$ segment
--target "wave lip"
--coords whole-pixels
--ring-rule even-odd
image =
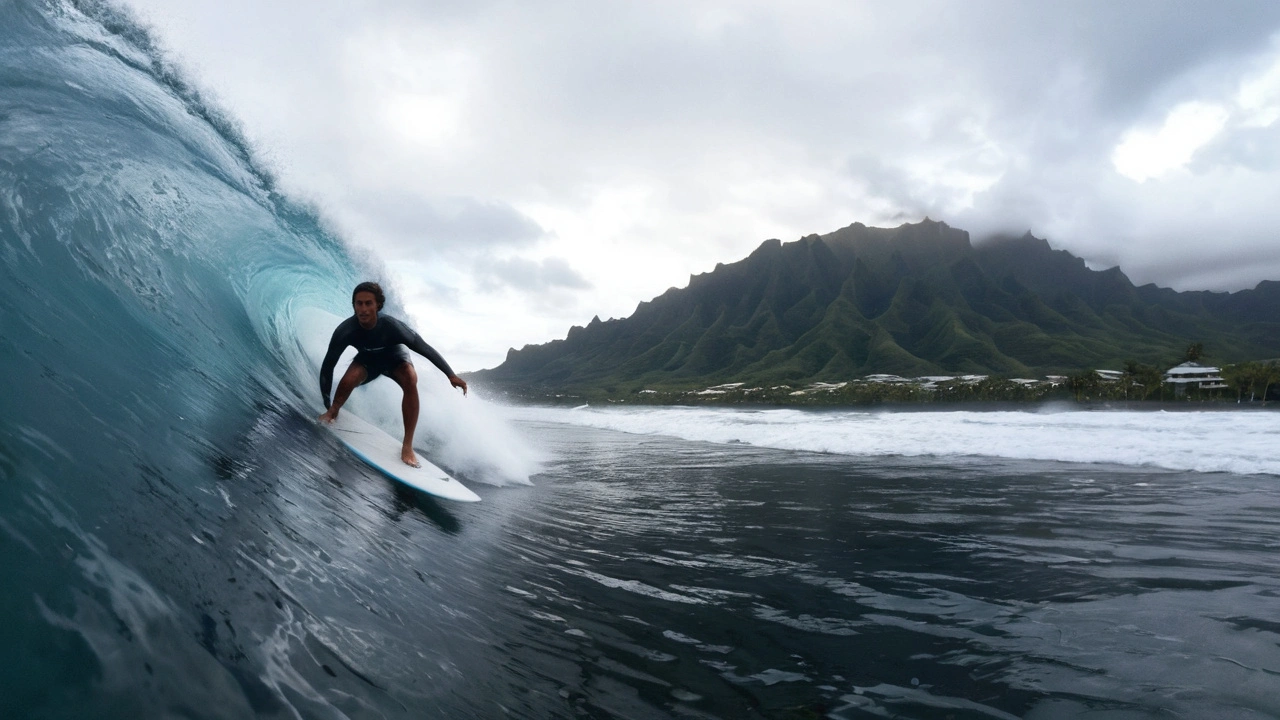
[[[600,428],[638,434],[668,435],[686,440],[719,443],[743,443],[759,447],[858,456],[954,457],[979,456],[1026,460],[1113,464],[1185,471],[1280,475],[1280,454],[1275,449],[1275,436],[1280,427],[1280,415],[1270,412],[1197,411],[1181,412],[1121,411],[1081,411],[1044,413],[1009,411],[838,412],[785,409],[747,410],[716,408],[616,408],[598,409],[522,408],[513,411],[518,418]]]

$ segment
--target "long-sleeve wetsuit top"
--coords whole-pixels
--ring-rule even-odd
[[[447,376],[451,377],[455,374],[441,355],[424,341],[418,334],[398,319],[380,313],[373,328],[364,329],[354,315],[345,320],[335,329],[320,371],[320,387],[325,407],[329,408],[333,371],[342,352],[348,346],[355,347],[358,352],[356,359],[372,370],[370,366],[391,368],[399,364],[396,360],[408,361],[408,357],[400,346],[402,345],[425,357]]]

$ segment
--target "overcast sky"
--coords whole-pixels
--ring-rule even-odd
[[[497,365],[510,347],[562,338],[572,324],[631,314],[637,305],[774,237],[787,241],[853,224],[893,226],[930,217],[970,231],[975,240],[994,232],[1032,232],[1102,268],[1118,264],[1135,280],[1185,289],[1235,290],[1280,277],[1280,2],[794,2],[520,2],[388,0],[126,0],[192,76],[232,114],[293,194],[314,200],[354,246],[372,248],[422,335],[462,371]]]

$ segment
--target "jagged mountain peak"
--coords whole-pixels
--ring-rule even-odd
[[[1227,354],[1272,357],[1280,353],[1280,283],[1261,283],[1257,289],[1228,295],[1181,293],[1154,287],[1135,288],[1119,267],[1095,272],[1079,258],[1030,233],[971,242],[968,232],[928,219],[891,228],[876,228],[856,223],[824,235],[808,235],[792,242],[768,239],[746,257],[691,277],[690,284],[639,304],[631,317],[572,328],[565,340],[511,351],[502,366],[476,374],[480,380],[499,384],[565,388],[740,381],[785,382],[839,380],[870,373],[917,374],[1068,371],[1088,367],[1115,367],[1130,359],[1154,364],[1179,355],[1190,342],[1202,342]]]
[[[994,234],[986,236],[975,243],[975,247],[981,248],[990,246],[995,247],[1020,248],[1029,251],[1052,252],[1053,249],[1047,239],[1038,237],[1029,229],[1021,235],[1007,234]]]

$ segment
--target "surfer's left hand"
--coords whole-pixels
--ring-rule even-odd
[[[468,389],[466,381],[455,375],[453,376],[449,376],[449,380],[452,386],[456,388],[461,388],[465,396],[466,396]]]

